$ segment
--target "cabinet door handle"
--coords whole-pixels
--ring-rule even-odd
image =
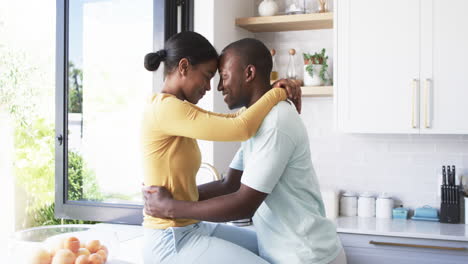
[[[412,124],[411,122],[412,128],[418,128],[419,124],[419,80],[417,79],[413,79],[412,84],[412,97],[413,95],[412,102]]]
[[[450,247],[440,246],[426,245],[410,244],[402,243],[384,242],[380,242],[371,240],[370,242],[369,240],[369,244],[375,245],[386,246],[398,246],[403,247],[420,248],[435,249],[444,250],[463,251],[467,250],[467,248],[463,247]]]
[[[425,78],[425,103],[424,107],[425,115],[425,128],[431,128],[432,112],[432,107],[430,107],[430,101],[432,97],[432,90],[431,79],[427,78],[426,80]]]

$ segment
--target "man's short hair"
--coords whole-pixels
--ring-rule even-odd
[[[227,51],[233,52],[238,55],[241,61],[241,64],[245,67],[250,64],[255,66],[257,74],[264,80],[269,80],[272,67],[272,58],[270,53],[267,47],[260,41],[256,39],[250,38],[246,38],[233,42],[223,49],[223,53]]]

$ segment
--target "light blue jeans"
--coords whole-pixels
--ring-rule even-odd
[[[165,264],[179,263],[228,264],[248,263],[253,264],[257,263],[266,264],[269,263],[258,256],[258,249],[257,238],[255,232],[246,228],[241,228],[228,225],[206,222],[199,222],[199,223],[183,227],[173,227],[162,230],[144,228],[144,264],[154,264],[158,263]]]

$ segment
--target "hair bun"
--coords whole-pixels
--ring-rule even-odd
[[[163,62],[167,56],[167,54],[166,50],[163,49],[156,52],[156,54],[160,57]]]
[[[149,53],[145,56],[144,61],[144,67],[149,71],[154,71],[158,69],[160,65],[160,63],[166,59],[167,55],[166,49],[165,51],[164,49],[156,52]]]

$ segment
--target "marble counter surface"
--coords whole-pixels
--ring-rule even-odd
[[[335,220],[338,233],[346,233],[389,236],[414,238],[433,239],[444,240],[463,241],[468,242],[468,225],[462,224],[448,224],[436,222],[419,221],[396,219],[360,218],[362,217],[340,217]]]

